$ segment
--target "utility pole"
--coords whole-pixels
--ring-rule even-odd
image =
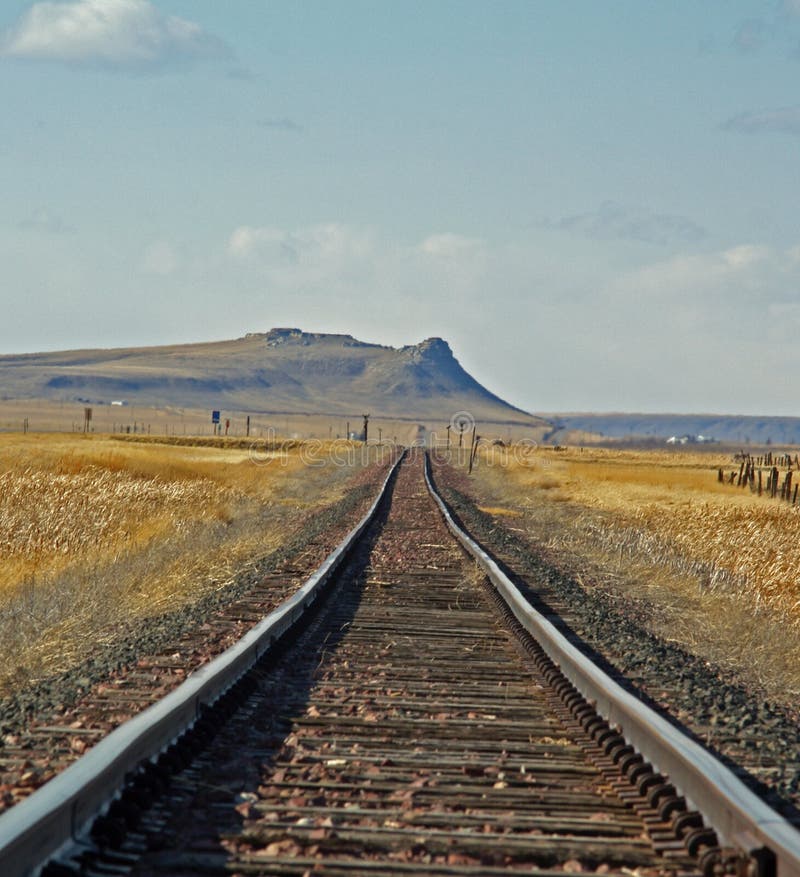
[[[365,443],[368,438],[368,422],[370,417],[369,413],[362,415],[363,419],[363,439]]]

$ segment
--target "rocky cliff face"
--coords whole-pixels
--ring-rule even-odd
[[[417,397],[427,399],[462,395],[477,400],[499,404],[510,410],[516,410],[489,391],[465,371],[454,355],[448,343],[440,337],[431,337],[415,345],[409,345],[399,349],[391,359],[374,367],[370,375],[376,388],[389,395],[401,398]]]
[[[386,349],[379,345],[360,341],[348,334],[307,333],[297,328],[274,328],[265,333],[248,333],[244,339],[263,338],[267,347],[272,348],[289,345],[308,347],[321,342],[339,342],[344,347],[356,347]]]
[[[401,348],[401,352],[407,352],[412,362],[421,363],[426,363],[432,365],[443,365],[455,360],[451,349],[448,343],[440,337],[431,337],[415,345],[409,345]]]

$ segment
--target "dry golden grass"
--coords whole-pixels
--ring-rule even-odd
[[[800,568],[800,520],[796,508],[717,481],[717,471],[735,468],[730,458],[695,454],[593,450],[581,452],[570,451],[558,455],[542,453],[540,465],[510,461],[506,474],[533,491],[558,491],[562,501],[612,514],[616,531],[637,531],[664,542],[664,547],[690,559],[709,565],[717,573],[708,583],[713,587],[717,579],[724,580],[727,588],[735,580],[744,593],[757,603],[762,601],[773,608],[793,614],[800,606],[800,590],[797,573]],[[794,615],[800,623],[800,611]]]
[[[258,448],[255,457],[242,448],[131,443],[93,436],[0,436],[0,548],[4,561],[0,570],[0,688],[16,679],[35,677],[71,665],[114,626],[177,608],[229,583],[241,569],[277,548],[307,511],[334,501],[342,495],[348,476],[366,460],[355,454],[350,465],[309,466],[298,443],[278,453]],[[325,460],[325,446],[317,446],[314,461]]]
[[[710,453],[569,449],[503,450],[483,448],[472,477],[479,499],[491,513],[493,504],[524,513],[524,524],[515,521],[535,544],[570,564],[572,573],[609,591],[647,604],[650,622],[658,631],[771,691],[776,697],[800,691],[800,509],[717,481],[718,467],[727,472],[739,469],[730,456]]]
[[[190,517],[193,513],[186,510],[201,509],[203,515],[223,513],[224,494],[202,481],[162,481],[94,467],[73,473],[28,469],[19,473],[7,472],[0,475],[0,549],[6,561],[0,571],[0,582],[5,589],[19,582],[27,575],[47,570],[54,571],[79,556],[94,552],[99,554],[155,538],[176,519]]]
[[[27,573],[55,571],[74,559],[91,554],[96,559],[149,542],[168,529],[202,520],[229,520],[233,508],[251,496],[265,501],[303,466],[297,453],[286,452],[278,466],[256,466],[242,450],[179,448],[153,444],[135,445],[91,437],[25,437],[1,436],[0,445],[0,548],[11,563],[0,570],[0,589],[11,586]]]
[[[507,508],[500,506],[478,506],[479,510],[485,513],[503,517],[521,517],[522,513],[516,510]]]

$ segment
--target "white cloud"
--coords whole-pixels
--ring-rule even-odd
[[[800,301],[800,245],[779,250],[754,241],[702,253],[686,251],[622,271],[616,260],[600,261],[591,243],[566,237],[558,243],[532,235],[524,239],[488,242],[444,230],[410,243],[389,239],[376,231],[336,222],[289,230],[274,226],[242,225],[229,234],[224,268],[241,289],[250,289],[254,295],[282,295],[288,300],[330,302],[334,296],[343,307],[401,299],[426,300],[426,306],[445,313],[454,301],[470,302],[481,314],[489,301],[502,308],[534,311],[543,319],[558,319],[591,332],[611,314],[616,322],[614,334],[623,337],[630,330],[640,331],[640,319],[673,322],[672,311],[681,312],[683,321],[696,320],[705,327],[717,324],[721,338],[725,337],[727,321],[748,320],[771,304]]]
[[[373,244],[369,233],[343,224],[331,222],[290,231],[270,226],[261,227],[241,226],[234,230],[228,241],[228,254],[238,258],[258,258],[266,268],[277,268],[288,264],[303,265],[338,262],[370,256]]]
[[[428,334],[442,334],[447,328],[441,321],[442,314],[452,308],[454,302],[478,304],[486,290],[492,251],[481,242],[452,232],[441,232],[413,242],[400,241],[381,234],[375,229],[334,222],[290,229],[273,226],[242,225],[234,229],[226,241],[226,264],[222,268],[229,280],[255,300],[264,299],[272,310],[273,302],[290,303],[296,312],[330,312],[334,301],[337,313],[350,314],[357,323],[368,318],[387,324],[401,342],[400,328],[410,322],[428,325]]]
[[[227,244],[227,256],[245,270],[253,273],[272,290],[279,290],[288,295],[349,294],[352,290],[368,288],[374,281],[373,273],[377,266],[384,266],[391,258],[391,252],[368,231],[340,223],[331,222],[290,230],[269,226],[240,226],[230,234]]]
[[[287,239],[287,234],[280,229],[271,227],[262,227],[240,226],[231,235],[228,242],[228,252],[233,256],[240,258],[246,258],[259,252],[263,253],[273,248],[280,252]]]
[[[179,17],[163,14],[148,0],[72,0],[72,2],[36,2],[5,35],[0,45],[3,55],[32,60],[53,61],[76,65],[97,65],[128,68],[149,68],[162,66],[171,62],[199,58],[230,57],[230,51],[223,42],[207,33],[196,23]]]
[[[766,247],[759,245],[741,245],[722,252],[721,255],[722,262],[735,270],[741,270],[765,261],[770,257],[770,250]]]
[[[483,241],[449,232],[432,234],[416,244],[405,244],[385,239],[368,229],[333,222],[292,230],[287,230],[272,226],[257,227],[245,225],[236,228],[228,238],[227,254],[237,262],[246,264],[269,277],[271,281],[292,288],[308,288],[316,284],[330,287],[338,283],[361,282],[379,282],[386,285],[386,276],[394,276],[401,285],[404,281],[414,286],[427,283],[432,289],[444,285],[461,289],[473,288],[484,273],[488,252]]]
[[[428,236],[419,244],[419,251],[434,258],[447,259],[458,258],[478,253],[483,249],[483,241],[451,233],[442,233]]]
[[[729,306],[734,320],[741,320],[745,315],[776,302],[791,301],[798,298],[797,290],[800,279],[799,247],[781,251],[755,244],[743,244],[726,250],[692,255],[680,255],[621,275],[611,281],[608,288],[617,301],[635,297],[650,301],[663,301],[675,307],[689,302],[694,309],[701,309],[709,319],[725,317],[720,306]]]

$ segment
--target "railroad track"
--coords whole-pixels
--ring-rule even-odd
[[[724,873],[786,877],[800,873],[800,844],[795,830],[780,821],[720,766],[606,679],[528,607],[487,556],[438,509],[425,483],[422,454],[412,454],[387,483],[387,495],[309,582],[279,610],[260,623],[228,657],[211,663],[157,705],[117,730],[62,775],[0,818],[0,874],[29,873],[48,861],[42,873],[221,874],[489,874],[519,871],[663,874]],[[694,805],[711,815],[716,831],[706,825]]]

